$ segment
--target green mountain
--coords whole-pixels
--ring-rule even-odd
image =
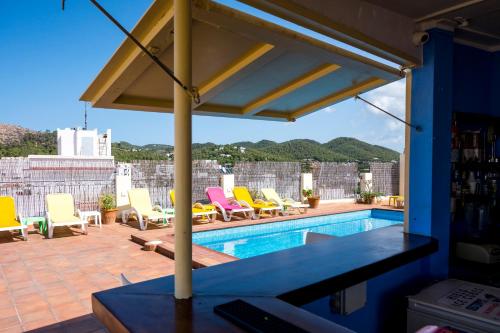
[[[278,143],[268,140],[262,140],[255,143],[247,141],[239,142],[232,144],[234,145],[243,147],[247,148],[251,148],[258,149],[267,148],[271,146],[277,145]]]
[[[271,154],[281,156],[287,160],[294,161],[310,160],[323,161],[348,161],[350,158],[332,149],[327,148],[318,142],[312,140],[302,139],[296,139],[272,145],[262,148],[262,150]]]
[[[372,145],[362,141],[352,138],[344,137],[340,137],[323,144],[323,146],[330,150],[347,157],[350,159],[354,158],[355,160],[362,161],[369,161],[376,158],[382,161],[386,161],[399,160],[399,153],[391,149],[376,145]]]
[[[193,143],[192,148],[193,158],[200,160],[215,160],[224,165],[231,165],[239,161],[296,161],[305,162],[309,161],[342,162],[350,161],[365,162],[376,160],[383,161],[399,160],[399,152],[380,146],[367,143],[353,138],[340,137],[323,144],[313,140],[305,139],[297,139],[279,143],[268,140],[262,140],[255,143],[246,141],[223,145],[211,143]],[[30,154],[56,154],[56,132],[38,132],[25,129],[15,126],[0,124],[0,156],[26,156]],[[145,160],[157,160],[172,159],[174,150],[173,146],[161,144],[136,145],[123,141],[112,143],[112,151],[117,161]]]

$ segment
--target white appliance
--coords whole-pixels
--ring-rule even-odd
[[[457,257],[468,260],[486,264],[491,264],[500,263],[500,245],[492,244],[476,244],[470,243],[458,242],[456,246],[456,253]]]
[[[417,295],[409,297],[409,304],[407,312],[407,332],[412,333],[427,325],[447,326],[460,332],[475,333],[496,333],[500,332],[500,289],[492,287],[460,280],[453,279],[449,279],[433,285],[423,290]]]

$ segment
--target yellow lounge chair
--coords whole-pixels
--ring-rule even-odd
[[[235,187],[233,190],[233,194],[235,198],[240,204],[249,206],[255,209],[257,217],[263,213],[267,212],[279,214],[279,213],[283,208],[275,203],[271,202],[267,202],[259,199],[253,200],[247,188],[245,187]]]
[[[19,230],[22,236],[25,241],[27,240],[27,226],[21,223],[21,216],[16,217],[16,212],[14,198],[9,196],[0,197],[0,231],[6,231]]]
[[[216,219],[217,212],[214,205],[204,205],[200,203],[194,203],[192,207],[192,211],[193,217],[194,218],[200,217],[200,222],[210,222]],[[170,190],[169,193],[171,201],[173,206],[175,206],[175,194],[174,190]]]
[[[147,188],[136,188],[128,191],[128,195],[131,208],[123,212],[122,213],[122,221],[127,222],[130,215],[136,216],[140,226],[140,230],[146,230],[148,221],[158,221],[167,222],[175,216],[168,212],[157,205],[153,207],[150,197],[149,192]]]
[[[275,202],[277,205],[282,206],[287,209],[294,209],[301,213],[301,208],[303,211],[303,213],[306,213],[308,208],[310,207],[309,204],[302,203],[289,198],[282,199],[277,193],[274,188],[263,188],[261,191],[266,199],[267,200],[273,202]]]
[[[78,209],[75,214],[74,200],[71,194],[60,193],[58,194],[48,194],[46,197],[46,202],[47,208],[46,215],[48,231],[48,238],[53,238],[53,231],[55,227],[79,225],[83,234],[87,234],[87,228],[88,220],[80,218],[80,212]]]

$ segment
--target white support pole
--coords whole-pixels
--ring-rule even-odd
[[[192,210],[191,204],[192,200],[192,154],[191,150],[192,132],[191,98],[182,87],[174,82],[174,124],[175,128],[174,175],[176,202],[175,233],[175,299],[188,299],[192,297]],[[191,29],[191,0],[174,0],[174,74],[186,87],[191,87],[192,73],[192,55],[191,44],[192,40]]]
[[[411,126],[405,126],[405,137],[404,160],[404,232],[407,233],[409,232],[409,213],[410,191],[410,153],[411,131]],[[412,73],[410,68],[406,72],[406,76],[405,117],[405,122],[411,123],[411,102],[412,80]]]

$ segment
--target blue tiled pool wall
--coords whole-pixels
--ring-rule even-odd
[[[403,222],[403,213],[399,211],[373,209],[359,211],[298,219],[286,221],[247,226],[238,227],[193,233],[193,242],[202,245],[210,243],[216,243],[242,238],[254,237],[267,234],[277,234],[305,228],[315,226],[315,232],[321,232],[322,226],[326,229],[333,224],[346,223],[343,227],[342,234],[349,234],[362,231],[349,229],[356,228],[356,224],[348,224],[347,222],[353,221],[366,220],[371,218]]]
[[[240,238],[251,237],[272,233],[277,233],[299,229],[310,226],[312,224],[316,225],[329,224],[354,220],[369,218],[371,215],[370,209],[361,211],[346,213],[305,218],[286,221],[238,227],[193,233],[193,242],[201,244],[208,242],[218,242],[233,239],[236,237]]]
[[[374,218],[391,220],[403,222],[404,218],[404,213],[401,211],[390,210],[382,209],[372,209],[371,212],[371,217]]]

